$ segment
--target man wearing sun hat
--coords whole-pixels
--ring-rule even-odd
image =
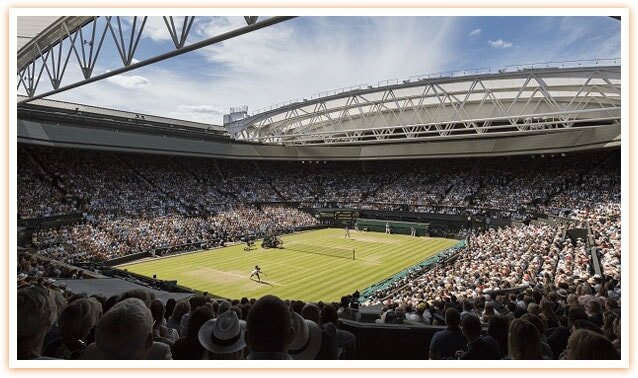
[[[313,321],[305,319],[295,312],[292,312],[292,327],[294,331],[294,336],[292,342],[290,343],[288,353],[296,360],[313,360],[318,354],[321,348],[322,340],[322,332],[320,327]]]
[[[199,341],[204,348],[208,350],[210,359],[243,359],[243,350],[246,346],[244,336],[246,326],[246,322],[239,319],[235,311],[225,311],[219,315],[216,319],[211,319],[204,323],[200,329],[198,335]]]

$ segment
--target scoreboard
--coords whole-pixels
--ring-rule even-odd
[[[355,210],[341,209],[321,209],[316,215],[319,219],[319,220],[331,223],[332,224],[341,224],[354,222],[359,216],[359,211]]]
[[[340,220],[351,221],[359,217],[359,212],[354,210],[339,210],[334,212],[336,220]]]

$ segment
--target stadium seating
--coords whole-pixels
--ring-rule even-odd
[[[21,288],[32,284],[54,288],[46,278],[57,277],[79,278],[80,271],[54,261],[74,264],[103,261],[143,252],[161,252],[189,245],[239,240],[243,237],[290,231],[318,224],[317,218],[299,209],[303,206],[320,208],[332,205],[361,209],[402,210],[443,214],[484,214],[526,222],[511,226],[479,230],[465,229],[468,246],[404,275],[356,300],[348,301],[355,310],[360,305],[384,305],[377,318],[378,325],[345,320],[339,328],[356,337],[356,358],[426,358],[430,338],[445,322],[446,311],[451,308],[480,319],[488,335],[494,318],[504,317],[505,324],[526,314],[540,318],[541,340],[551,348],[552,359],[562,356],[567,340],[563,329],[588,318],[617,350],[620,346],[619,330],[621,277],[620,168],[618,151],[582,153],[568,156],[522,157],[437,161],[338,162],[246,162],[57,149],[20,145],[18,151],[18,208],[20,219],[34,219],[65,214],[77,214],[79,222],[36,232],[32,239],[37,254],[20,256],[18,267]],[[229,306],[245,320],[251,303],[236,301]],[[389,352],[383,346],[400,337],[404,347]],[[529,221],[539,214],[559,217],[552,223]],[[213,316],[225,304],[208,300]],[[100,298],[104,312],[114,304]],[[290,307],[297,310],[305,303],[292,300]],[[317,306],[338,309],[343,303]],[[191,310],[189,317],[205,316]],[[596,311],[601,306],[604,320]],[[599,263],[594,267],[592,252]],[[66,293],[67,299],[78,293]]]

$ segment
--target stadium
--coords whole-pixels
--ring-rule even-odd
[[[195,41],[196,17],[157,17],[173,49],[137,60],[137,49],[149,50],[150,17],[63,17],[18,17],[17,91],[17,267],[17,359],[116,360],[140,359],[469,360],[619,360],[621,355],[621,60],[617,58],[511,65],[490,69],[457,70],[344,87],[250,111],[247,106],[231,107],[220,124],[168,117],[158,109],[135,111],[51,97],[204,49],[297,21],[296,17],[240,17],[241,26]],[[96,61],[107,53],[121,58],[120,67],[98,73]],[[599,17],[604,24],[620,29],[619,18]],[[489,41],[493,48],[509,47],[505,41]],[[82,74],[64,74],[71,66]],[[480,35],[481,29],[472,29],[471,39]]]

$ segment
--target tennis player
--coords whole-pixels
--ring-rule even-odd
[[[349,225],[346,225],[345,228],[345,234],[344,238],[350,238],[350,232]]]
[[[260,275],[261,272],[262,274],[261,268],[257,265],[256,265],[254,270],[251,272],[250,279],[252,280],[253,277],[256,276],[258,280],[258,282],[261,282]]]

